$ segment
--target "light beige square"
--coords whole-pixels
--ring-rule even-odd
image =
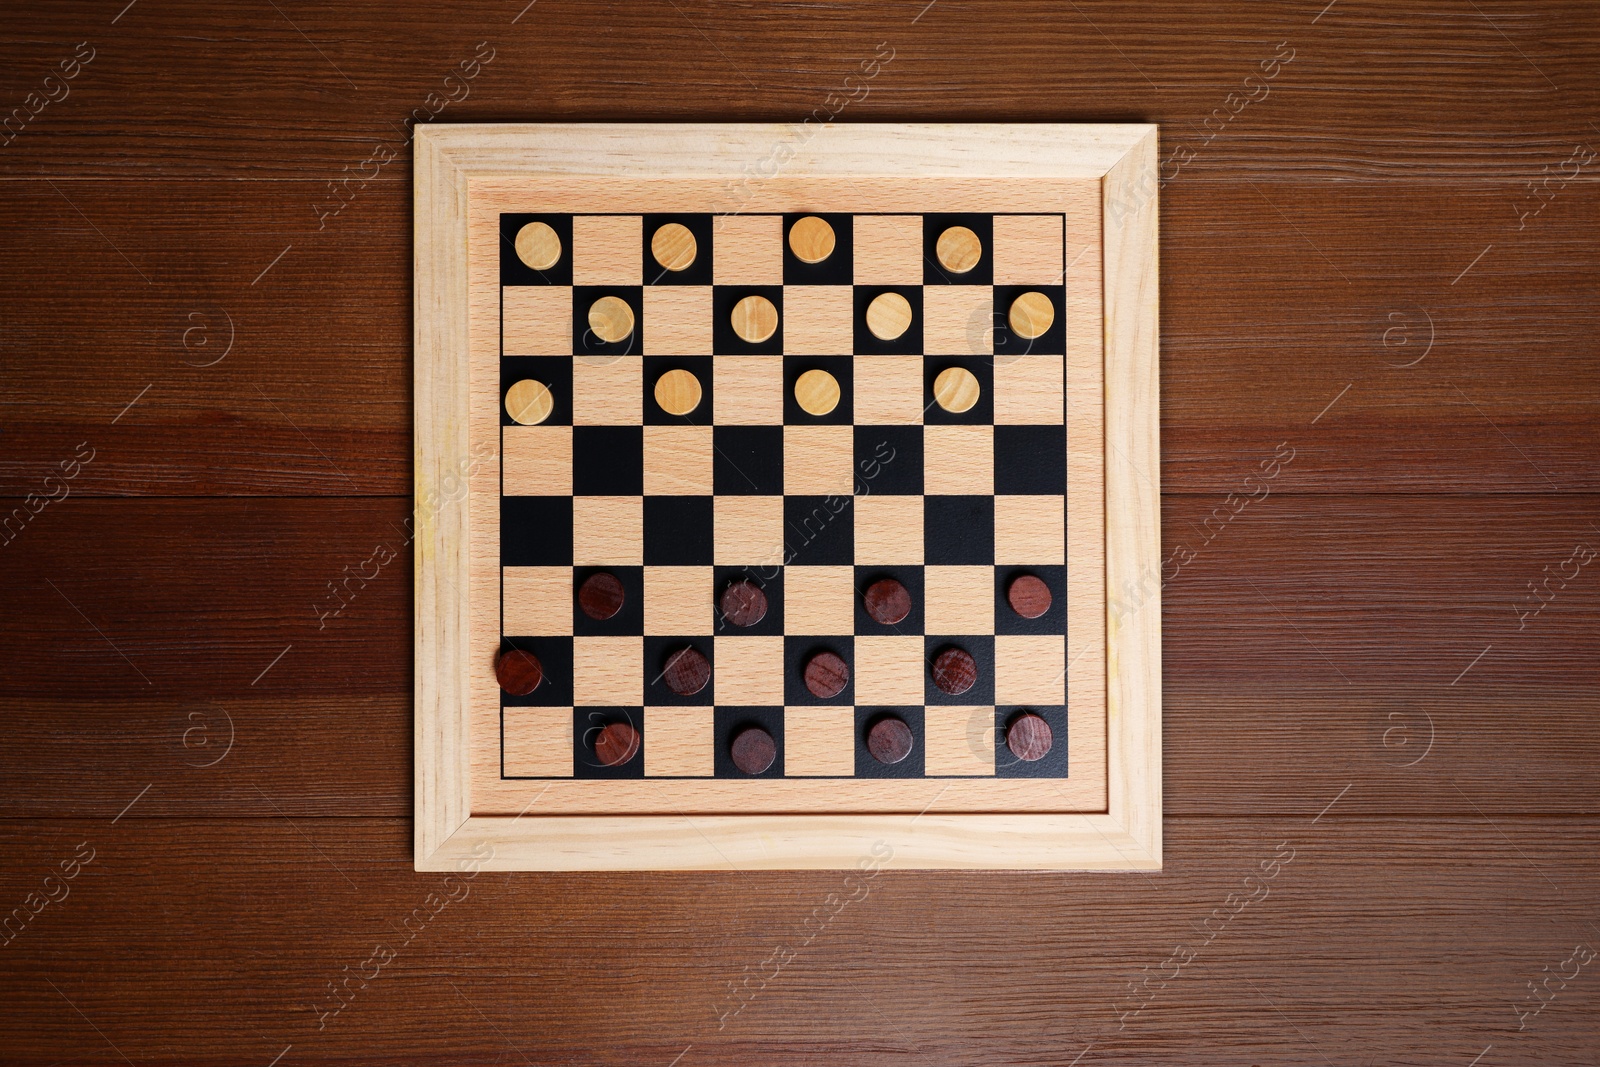
[[[548,496],[570,495],[572,491],[572,430],[571,426],[515,426],[503,427],[503,491],[505,495]]]
[[[567,636],[573,633],[573,603],[572,568],[563,567],[506,567],[502,569],[503,623],[504,633],[516,636]]]
[[[994,632],[994,568],[987,566],[929,566],[924,569],[926,633],[934,635],[941,634],[955,635],[988,634]]]
[[[503,310],[502,342],[504,355],[571,355],[573,343],[572,314],[573,291],[570,286],[507,286],[502,288]]]
[[[1050,286],[1060,284],[1065,271],[1064,250],[1064,224],[1062,215],[995,215],[994,220],[994,283],[998,285],[1027,285]]]
[[[925,698],[925,650],[921,635],[902,636],[865,635],[854,638],[854,673],[856,700],[858,704],[921,705]]]
[[[579,357],[573,359],[573,420],[575,425],[640,425],[643,421],[643,358],[636,356],[614,357]]]
[[[924,470],[925,486],[943,495],[991,495],[994,490],[994,434],[992,425],[929,425],[924,428]]]
[[[930,776],[988,776],[994,774],[996,750],[995,710],[993,706],[929,706],[925,709],[924,726],[925,748],[925,773]]]
[[[578,706],[636,706],[643,704],[643,638],[639,636],[619,636],[587,637],[580,636],[573,639],[574,660],[573,669],[574,702]]]
[[[782,564],[784,539],[783,500],[782,496],[716,496],[714,500],[714,562],[721,566],[774,566]]]
[[[853,487],[854,448],[853,426],[848,425],[792,426],[785,426],[783,438],[784,492],[791,495],[850,495]]]
[[[789,566],[784,571],[784,590],[785,602],[784,629],[787,634],[818,636],[852,635],[854,631],[854,569],[850,566]]]
[[[717,702],[724,705],[775,706],[784,703],[784,641],[781,635],[742,635],[720,634],[715,638],[713,652]]]
[[[1065,376],[1064,357],[1057,355],[1024,355],[998,358],[994,361],[994,408],[996,425],[1034,425],[1061,424],[1064,420],[1064,390]]]
[[[695,636],[712,634],[714,626],[713,601],[713,572],[710,566],[645,566],[643,574],[644,633],[650,636]]]
[[[922,422],[924,406],[923,373],[923,357],[916,355],[869,355],[855,357],[853,361],[853,406],[855,423],[859,425],[878,425],[917,424]]]
[[[575,285],[642,285],[643,262],[642,216],[578,215],[573,217],[573,280]]]
[[[645,287],[643,299],[643,354],[648,355],[712,355],[712,290],[710,286],[669,285]]]
[[[824,286],[789,286],[785,288],[783,300],[783,340],[785,353],[793,355],[844,355],[853,352],[854,327],[853,288],[848,285],[828,285]]]
[[[923,497],[919,495],[880,495],[858,496],[855,501],[855,562],[860,565],[918,565],[924,561]]]
[[[1065,563],[1065,530],[1064,495],[1000,495],[995,498],[995,552],[997,565],[1045,565]]]
[[[573,762],[573,709],[569,707],[506,707],[504,711],[504,771],[509,776],[548,777],[571,777]]]
[[[711,707],[645,707],[643,715],[643,742],[646,776],[708,777],[714,775],[714,713]]]
[[[921,215],[855,215],[853,222],[853,258],[854,282],[858,285],[921,285],[924,277],[922,219]]]
[[[997,635],[995,693],[997,704],[1015,704],[1060,705],[1066,702],[1066,684],[1065,639],[1059,635]]]
[[[716,356],[713,365],[714,422],[718,425],[781,425],[783,421],[783,356]]]
[[[937,285],[924,287],[924,352],[929,355],[969,355],[992,354],[994,343],[993,289],[989,286]]]
[[[573,532],[574,562],[576,566],[641,565],[643,553],[643,498],[636,496],[617,497],[579,496],[573,498]]]
[[[711,426],[648,425],[643,428],[643,490],[646,495],[711,495],[713,491],[713,430]]]
[[[853,776],[855,747],[854,730],[854,710],[849,707],[791,707],[785,707],[784,730],[784,774],[790,777],[825,776]]]
[[[777,215],[725,215],[719,215],[713,239],[714,251],[713,280],[717,285],[782,285],[782,217]]]

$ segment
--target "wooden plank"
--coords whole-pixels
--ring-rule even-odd
[[[1591,1042],[1587,967],[1519,1032],[1515,1006],[1531,1011],[1526,980],[1557,972],[1576,944],[1595,945],[1596,819],[1348,818],[1339,803],[1318,818],[1168,819],[1167,870],[1108,881],[1107,875],[984,876],[985,898],[1006,906],[971,906],[971,876],[883,871],[847,885],[841,872],[740,873],[742,907],[707,910],[704,899],[729,885],[726,874],[419,876],[410,871],[406,820],[76,820],[0,824],[5,900],[19,904],[86,841],[94,857],[13,939],[1,978],[11,1062],[40,1065],[66,1060],[158,1059],[178,1063],[268,1062],[288,1046],[301,1061],[413,1062],[425,1054],[472,1062],[722,1063],[1047,1061],[1125,1063],[1181,1058],[1188,1063],[1350,1062],[1468,1062],[1492,1043],[1503,1061],[1569,1059]],[[597,915],[631,936],[596,937]],[[867,989],[885,979],[901,994],[885,1000]],[[1003,960],[962,946],[1005,944]],[[960,931],[955,941],[928,938],[929,926]],[[1016,914],[1030,916],[1030,937],[1016,937]]]

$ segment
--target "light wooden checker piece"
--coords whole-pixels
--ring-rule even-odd
[[[930,259],[955,282],[992,256],[996,282],[1024,294],[998,310],[1015,336],[1056,345],[1065,319],[1065,409],[1061,381],[1029,385],[1029,375],[1063,373],[1056,346],[980,379],[962,366],[938,375],[925,417],[893,399],[922,380],[906,374],[923,356],[854,356],[853,381],[815,370],[794,381],[792,403],[815,424],[782,427],[782,374],[722,380],[725,359],[742,374],[786,357],[717,355],[706,362],[717,388],[685,369],[652,373],[649,340],[657,309],[646,296],[645,353],[574,366],[573,379],[535,369],[504,377],[494,330],[466,329],[468,309],[496,306],[492,271],[467,271],[468,255],[492,247],[498,214],[625,216],[644,198],[681,217],[720,210],[714,196],[772,136],[771,127],[716,127],[718,151],[701,152],[711,129],[529,127],[479,143],[470,127],[419,130],[418,235],[417,325],[419,501],[459,499],[462,482],[499,467],[502,438],[524,469],[565,459],[584,496],[502,499],[521,514],[555,516],[571,501],[570,555],[540,557],[566,535],[500,523],[495,507],[433,508],[418,545],[417,868],[448,871],[469,857],[508,869],[678,868],[847,866],[882,841],[898,867],[1159,868],[1159,603],[1112,606],[1112,591],[1158,565],[1153,486],[1132,472],[1156,470],[1154,207],[1106,227],[1108,189],[1154,183],[1153,127],[863,127],[818,143],[820,172],[897,181],[811,183],[801,170],[741,209],[752,235],[762,214],[799,219],[777,237],[802,264],[827,263],[841,238],[815,211],[858,218],[850,259],[878,285],[917,286]],[[995,495],[995,563],[953,566],[922,557],[921,524],[936,521],[931,497],[865,492],[847,512],[856,529],[856,556],[841,563],[790,562],[761,632],[714,634],[717,556],[669,562],[648,546],[665,532],[652,497],[629,496],[625,474],[583,460],[584,441],[622,442],[642,416],[647,433],[670,432],[641,461],[719,464],[713,434],[724,425],[770,426],[794,432],[795,461],[853,464],[876,424],[906,430],[927,421],[928,447],[949,448],[1038,425],[1067,435],[1064,553],[1073,581],[1029,600],[1009,575],[1044,563],[1025,536],[1044,497]],[[661,639],[707,641],[706,706],[651,707],[642,637],[596,633],[630,612],[572,621],[573,565],[615,567],[625,588],[642,563],[647,588],[684,589]],[[769,684],[786,676],[784,641],[819,633],[805,618],[855,639],[845,707],[806,702]],[[902,565],[926,575],[905,649],[851,624],[856,568]],[[783,498],[711,496],[710,522],[753,548],[735,564],[752,569],[766,528],[781,551],[788,537]],[[977,653],[974,707],[922,695],[929,673],[922,642],[959,630]],[[723,252],[667,225],[639,231],[632,256],[676,273]],[[491,665],[502,638],[548,651],[532,692],[502,700]],[[614,296],[577,310],[599,340],[621,344],[640,331],[639,309]],[[778,307],[762,296],[718,327],[753,345],[778,334]],[[862,324],[879,341],[901,338],[914,324],[913,303],[888,291]],[[965,225],[922,230],[921,214],[982,215],[986,197],[1006,213],[989,249]],[[505,251],[544,271],[570,252],[548,225]],[[921,257],[863,245],[861,218],[900,219],[873,232],[920,235]],[[497,406],[469,397],[469,380],[514,382],[498,400],[514,424],[500,430]],[[584,750],[584,709],[626,713]],[[761,705],[778,717],[728,727],[721,716],[736,705]],[[918,709],[898,724],[860,720],[863,710],[886,704]],[[679,175],[692,157],[699,183],[634,177],[652,170]],[[511,573],[536,599],[500,606]],[[711,769],[742,738],[738,774]],[[541,352],[562,341],[554,311],[548,314]],[[1052,683],[1067,687],[1062,710],[1041,699]],[[853,419],[827,423],[853,390]],[[560,287],[527,303],[559,310]],[[1050,761],[1070,748],[1073,762],[1063,778]],[[514,610],[527,632],[502,627],[502,610]],[[926,461],[971,464],[981,450]],[[1122,458],[1100,450],[1108,436],[1123,443]],[[893,759],[894,775],[873,774],[878,759]],[[1043,677],[1027,664],[1061,658]]]

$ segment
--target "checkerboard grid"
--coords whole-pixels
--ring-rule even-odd
[[[572,353],[575,361],[574,401],[574,421],[601,425],[632,424],[626,392],[638,397],[643,383],[638,373],[638,363],[625,357],[612,361],[586,361],[576,353]],[[646,467],[644,479],[648,487],[641,490],[641,497],[659,491],[668,496],[673,489],[702,489],[709,478],[704,469],[705,436],[713,427],[667,426],[652,428],[651,447],[644,448],[641,462]],[[785,341],[785,354],[802,355],[834,354],[826,350],[840,348],[845,331],[837,316],[845,309],[844,301],[834,293],[845,291],[843,286],[791,286],[785,288],[785,320],[797,329],[792,343]],[[660,314],[663,328],[660,343],[652,347],[649,326],[641,330],[644,351],[679,348],[704,351],[709,344],[705,329],[696,327],[695,318],[706,313],[708,305],[699,294],[706,292],[704,287],[683,286],[674,290],[645,289],[644,319],[649,323],[651,310]],[[848,469],[851,487],[859,489],[853,467],[845,468],[840,462],[842,438],[841,434],[805,434],[800,430],[836,430],[832,427],[785,427],[785,494],[789,491],[789,453],[813,461],[797,465],[797,488],[817,489],[842,487],[840,469]],[[935,300],[925,315],[936,319],[930,330],[933,336],[922,345],[928,355],[938,354],[935,349],[952,348],[954,354],[980,354],[984,334],[975,334],[971,328],[982,308],[982,301],[968,297],[960,300]],[[636,230],[629,234],[631,223],[613,224],[590,231],[575,221],[574,256],[576,262],[586,234],[592,237],[590,245],[598,250],[592,259],[581,265],[574,263],[575,283],[606,284],[608,277],[595,263],[609,263],[619,275],[628,259],[620,250],[627,244],[616,235],[639,237]],[[907,417],[908,412],[874,407],[876,400],[869,387],[894,380],[895,374],[905,377],[913,360],[920,365],[922,355],[911,357],[856,357],[854,361],[859,368],[866,359],[897,361],[886,364],[875,363],[870,367],[876,374],[869,380],[864,409],[854,421],[854,425],[872,425],[874,419],[883,419],[887,424],[920,425],[920,410],[916,417]],[[867,510],[877,512],[865,526],[869,532],[867,556],[857,554],[856,563],[873,563],[877,531],[896,525],[903,535],[921,497],[907,496],[888,504],[889,497],[880,496]],[[728,368],[732,373],[724,375],[720,366],[714,372],[720,382],[727,377],[730,399],[743,393],[768,392],[757,383],[760,378],[769,386],[780,357],[742,357],[752,362]],[[709,568],[655,568],[646,571],[647,584],[654,584],[659,592],[679,596],[699,578],[709,578]],[[866,256],[866,275],[877,281],[910,281],[909,256],[895,259],[896,244],[891,240],[887,254]],[[618,499],[604,499],[591,506],[590,516],[620,518],[627,532],[622,538],[611,538],[618,544],[602,548],[596,559],[615,552],[620,560],[624,546],[632,542],[631,512]],[[729,555],[718,557],[717,562],[731,561],[748,552],[750,545],[731,533],[733,526],[744,525],[747,516],[760,515],[760,506],[747,510],[748,506],[729,509],[721,528],[731,532],[721,540],[713,534],[714,543],[725,544]],[[781,425],[781,407],[775,412],[773,404],[762,411],[759,406],[744,412],[744,419],[732,403],[718,406],[713,412],[713,426],[723,424],[719,417],[726,407],[731,417],[726,424]],[[963,465],[959,461],[949,485],[981,493],[981,462],[973,460],[969,452]],[[696,619],[678,618],[672,613],[657,612],[654,620],[647,619],[646,630],[670,629],[680,625],[691,631],[705,625],[697,621],[698,611],[691,610],[686,613]],[[547,317],[526,332],[544,336],[570,334],[570,330],[559,331],[558,315],[543,307],[535,308]],[[857,694],[857,704],[886,703],[901,699],[900,690],[892,688],[869,696]],[[577,381],[577,364],[595,368],[614,367],[611,372],[589,375],[587,384]],[[742,261],[751,272],[737,276],[742,281],[765,281],[771,274],[761,275],[750,265],[757,257],[747,257]],[[950,434],[951,441],[981,442],[982,434]],[[874,231],[874,222],[861,227],[861,219],[882,219],[874,216],[857,216],[858,232],[865,231],[870,239]],[[934,460],[936,465],[945,462],[954,451],[936,446]],[[585,392],[595,402],[580,404],[576,396],[584,384],[591,385]],[[917,395],[906,388],[883,389],[882,394]],[[931,287],[936,292],[961,291],[964,286]],[[804,627],[815,626],[815,621],[807,623],[803,611],[795,623]],[[942,724],[949,719],[948,709],[942,709],[936,719]],[[834,622],[841,621],[836,610],[822,606],[817,611],[834,613]],[[955,327],[961,325],[961,315],[966,317],[966,328],[958,337]],[[1033,681],[1035,699],[1043,699],[1036,677]],[[920,223],[920,217],[910,216],[895,222]],[[962,580],[939,583],[962,589]],[[1028,382],[1037,375],[1018,375],[1019,382]],[[941,478],[953,472],[938,467],[936,472]],[[938,773],[937,762],[926,771],[930,776]],[[667,766],[670,761],[658,758],[657,769]],[[802,755],[795,760],[798,769],[806,763]],[[885,650],[881,647],[869,654],[882,657]],[[930,724],[929,745],[933,744],[934,725]],[[906,657],[890,653],[887,662]],[[607,699],[614,695],[612,691],[600,690]],[[868,498],[870,494],[862,494],[855,502]],[[796,628],[791,624],[786,630],[793,634]],[[903,244],[897,248],[902,254],[907,245]],[[883,700],[871,700],[870,696],[882,696]],[[1039,421],[1052,422],[1058,421],[1047,417]],[[554,300],[546,300],[545,305],[554,306]],[[753,232],[760,230],[760,225],[750,227]],[[751,414],[761,421],[748,421]],[[558,290],[564,287],[550,286],[549,290]],[[992,288],[989,306],[993,308]],[[633,263],[643,262],[636,255]],[[811,585],[822,574],[815,574]],[[638,539],[642,546],[642,527]],[[1059,373],[1050,376],[1060,381]],[[693,350],[681,354],[699,354]],[[853,427],[841,428],[853,433]],[[966,585],[972,585],[969,574]],[[575,559],[580,550],[575,546]],[[987,631],[993,633],[992,622]]]

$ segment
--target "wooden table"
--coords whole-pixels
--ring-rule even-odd
[[[1590,4],[1180,4],[907,2],[852,5],[371,4],[334,8],[119,2],[46,5],[9,15],[4,45],[4,253],[0,255],[0,473],[7,498],[0,589],[8,742],[0,753],[3,1058],[14,1063],[657,1063],[1588,1063],[1596,1057],[1600,927],[1596,647],[1600,647],[1600,370],[1595,347],[1597,13]],[[882,873],[861,896],[828,872],[440,877],[411,871],[410,182],[405,116],[448,121],[801,119],[811,113],[843,120],[1150,121],[1162,123],[1166,870],[1122,876]],[[1246,481],[1266,457],[1293,454],[1270,482]]]

